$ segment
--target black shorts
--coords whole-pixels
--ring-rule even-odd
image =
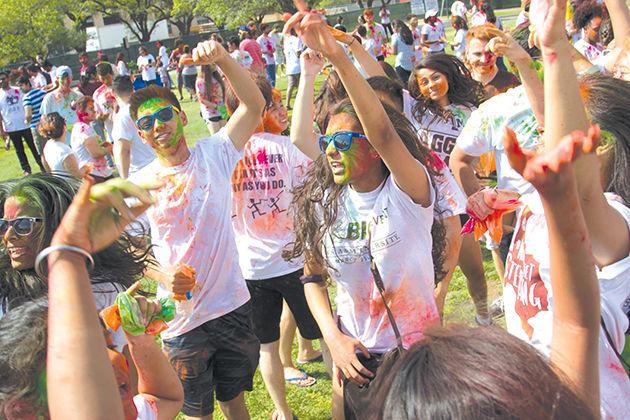
[[[210,415],[214,409],[214,392],[216,388],[216,399],[225,402],[235,399],[242,391],[251,391],[253,387],[253,377],[258,365],[260,346],[258,340],[252,331],[251,312],[250,302],[218,318],[209,321],[177,337],[163,340],[163,348],[182,383],[185,395],[182,412],[187,416],[200,417]]]
[[[308,306],[304,292],[304,285],[300,282],[301,270],[281,276],[263,280],[246,280],[251,296],[254,332],[262,344],[276,342],[280,337],[280,322],[283,306],[282,299],[286,301],[295,319],[300,333],[304,338],[312,340],[321,338],[321,332]]]

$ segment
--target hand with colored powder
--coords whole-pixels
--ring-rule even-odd
[[[475,240],[479,240],[487,230],[492,238],[495,242],[500,242],[503,232],[502,218],[504,214],[509,213],[517,209],[522,203],[518,200],[521,195],[513,191],[490,188],[485,188],[469,196],[467,204],[467,214],[471,217],[462,228],[461,235],[474,232]]]
[[[151,335],[156,335],[168,328],[166,322],[173,320],[175,313],[175,305],[172,300],[165,298],[161,298],[157,300],[149,300],[141,296],[134,296],[141,286],[139,281],[126,291],[121,293],[117,296],[115,304],[101,311],[101,316],[106,325],[111,329],[115,331],[122,326],[127,335],[136,336],[144,334]]]

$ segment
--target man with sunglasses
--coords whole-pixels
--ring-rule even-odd
[[[192,54],[196,65],[217,64],[235,91],[240,103],[225,127],[212,137],[198,141],[193,149],[188,148],[184,130],[188,120],[176,97],[170,90],[153,86],[135,92],[130,99],[130,113],[136,121],[140,138],[156,152],[158,158],[129,178],[133,180],[155,179],[163,184],[156,192],[156,205],[147,211],[155,257],[161,267],[147,271],[147,275],[158,282],[158,297],[192,292],[192,314],[178,313],[162,335],[164,348],[184,387],[185,397],[183,412],[189,418],[212,418],[215,392],[223,413],[230,419],[249,419],[243,392],[252,389],[254,373],[258,363],[259,341],[252,332],[250,296],[238,264],[238,255],[231,221],[232,211],[230,178],[245,145],[258,126],[265,104],[262,94],[245,70],[214,40],[198,44]],[[195,278],[180,274],[182,264],[195,269]]]
[[[9,151],[11,142],[13,144],[22,169],[25,175],[31,174],[31,168],[25,151],[23,142],[26,142],[37,164],[42,172],[45,172],[30,129],[27,122],[23,102],[23,94],[20,89],[9,85],[9,77],[7,72],[2,71],[0,74],[0,135],[5,141],[5,149]]]

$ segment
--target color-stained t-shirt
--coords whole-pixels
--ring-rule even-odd
[[[303,261],[285,261],[282,257],[282,252],[285,246],[294,241],[293,224],[293,214],[290,210],[292,198],[292,189],[300,184],[311,161],[298,149],[293,145],[288,137],[265,133],[255,133],[245,147],[243,158],[239,161],[232,175],[232,187],[234,203],[232,220],[236,236],[240,264],[244,277],[249,280],[257,280],[278,277],[296,271],[302,267]]]
[[[433,204],[425,207],[416,203],[397,186],[392,176],[388,176],[376,190],[360,194],[347,185],[340,197],[338,216],[333,226],[325,233],[323,248],[329,267],[328,273],[337,285],[336,305],[341,328],[344,333],[356,338],[372,352],[381,353],[395,348],[397,342],[380,295],[370,270],[370,249],[385,286],[385,298],[396,320],[405,348],[423,338],[423,331],[429,326],[440,322],[433,294],[434,286],[434,274],[431,250],[431,229],[433,222]]]
[[[249,300],[250,296],[239,266],[236,243],[231,221],[232,209],[231,179],[233,171],[243,154],[235,148],[225,128],[209,138],[198,140],[188,159],[178,166],[164,168],[157,159],[130,177],[130,181],[152,179],[161,180],[165,184],[154,192],[156,204],[147,210],[154,254],[159,264],[164,267],[174,267],[181,263],[191,266],[196,270],[197,287],[193,291],[193,310],[190,316],[176,314],[175,319],[168,323],[169,328],[161,334],[164,339],[176,337],[210,320],[218,318],[240,307]],[[158,297],[167,297],[171,293],[159,283],[157,293]]]
[[[531,344],[547,356],[550,352],[553,322],[552,318],[553,302],[550,274],[550,262],[548,230],[540,197],[536,192],[521,197],[521,201],[527,205],[520,212],[506,264],[504,280],[504,300],[506,324],[508,332]],[[618,353],[622,352],[629,323],[627,314],[630,309],[630,255],[608,266],[595,270],[600,284],[601,315]],[[599,367],[602,419],[626,419],[630,413],[630,380],[602,330],[599,339]],[[621,214],[630,228],[630,209],[622,203],[618,196],[606,193],[608,204]]]

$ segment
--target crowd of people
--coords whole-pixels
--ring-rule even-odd
[[[626,342],[630,328],[630,12],[624,0],[524,1],[515,27],[506,31],[487,0],[467,4],[458,0],[450,7],[454,38],[449,42],[437,10],[426,11],[423,25],[415,14],[395,20],[387,8],[364,10],[352,31],[341,17],[334,23],[299,1],[283,27],[251,24],[239,28],[239,36],[224,41],[217,34],[193,48],[178,40],[171,52],[160,42],[156,57],[141,46],[135,79],[120,53],[113,64],[103,55],[95,67],[81,54],[80,85],[74,88],[71,67],[53,67],[43,59],[16,74],[0,71],[0,135],[15,149],[25,177],[0,181],[0,418],[41,418],[114,419],[212,418],[216,400],[226,419],[249,419],[244,393],[252,390],[257,368],[274,405],[271,419],[295,418],[287,399],[286,386],[311,387],[318,379],[307,372],[309,362],[323,360],[331,379],[332,419],[504,418],[621,419],[630,417],[630,384]],[[451,277],[459,265],[474,303],[474,326],[447,324],[443,315]],[[502,300],[489,302],[482,246],[489,250],[503,287]],[[190,147],[188,123],[201,117],[210,135]],[[182,107],[183,89],[199,106],[199,115],[188,115]],[[28,146],[41,172],[33,174],[23,143]],[[285,96],[274,85],[283,74],[288,80]],[[297,361],[291,356],[296,331],[299,345]],[[495,321],[503,313],[506,329]]]

